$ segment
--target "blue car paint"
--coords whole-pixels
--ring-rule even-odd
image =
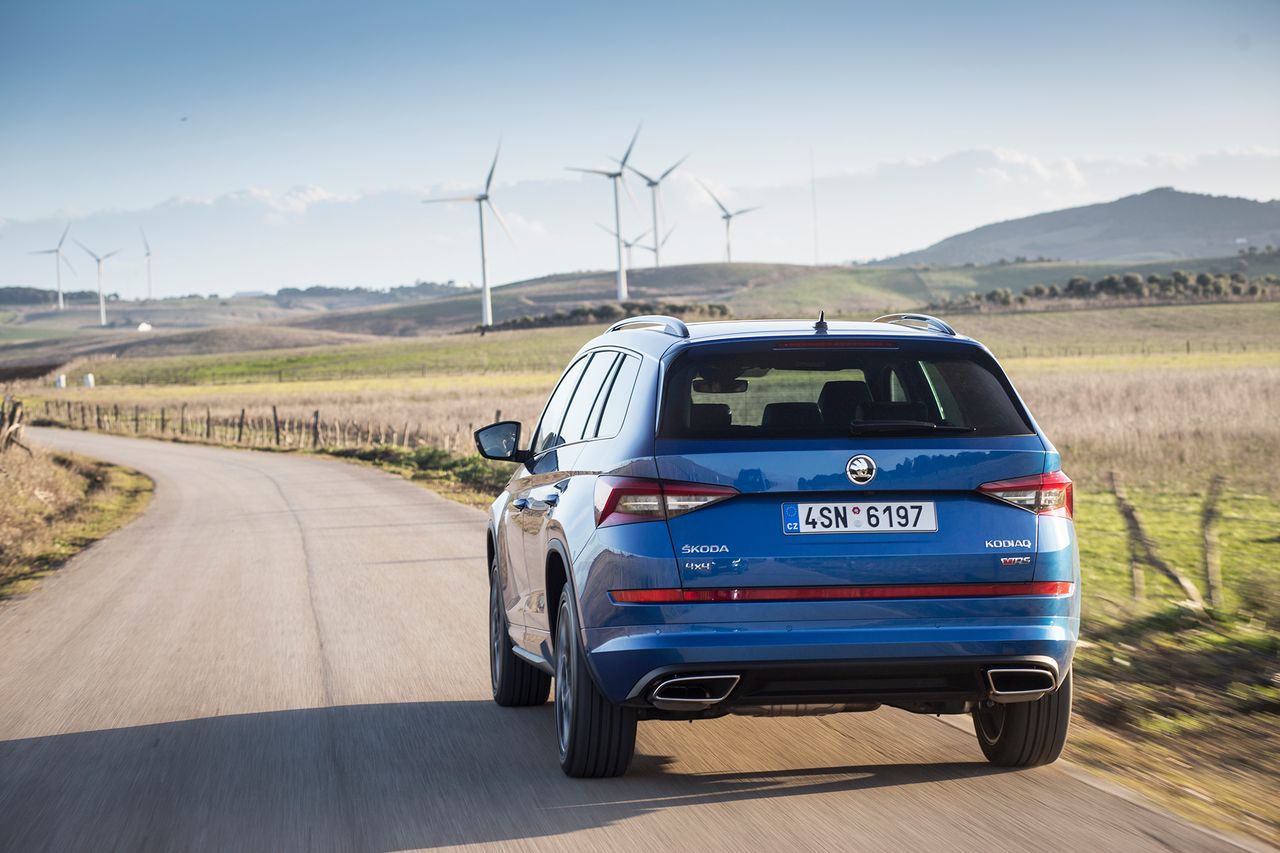
[[[869,437],[819,441],[716,442],[656,439],[664,372],[681,350],[709,342],[754,344],[767,339],[803,337],[812,326],[766,322],[698,324],[692,339],[680,339],[651,330],[617,331],[588,342],[574,359],[603,348],[622,350],[642,360],[622,430],[616,437],[565,444],[521,465],[491,508],[490,537],[507,569],[501,576],[513,642],[551,667],[551,616],[557,604],[548,595],[548,556],[557,554],[567,572],[590,670],[610,702],[634,701],[649,675],[663,667],[825,661],[949,659],[1017,657],[1045,659],[1060,678],[1071,665],[1080,623],[1080,567],[1072,520],[1035,515],[974,493],[983,482],[1059,470],[1060,457],[1010,386],[1033,431],[1026,436],[897,438]],[[784,577],[799,564],[825,584],[929,582],[931,565],[948,568],[951,582],[1061,580],[1075,583],[1070,596],[762,603],[616,604],[609,590],[792,583]],[[753,547],[765,555],[782,535],[780,504],[791,498],[846,500],[910,499],[912,490],[938,503],[938,534],[842,534],[804,539],[786,567],[775,557],[752,558]],[[743,496],[674,519],[595,528],[593,483],[601,474],[731,484]],[[1032,539],[1031,564],[996,570],[996,563],[964,536],[992,536],[986,528],[1000,513],[1014,530],[1001,538]],[[913,346],[970,346],[990,355],[978,342],[880,325],[831,323],[831,333],[910,341]],[[730,536],[734,554],[696,572],[684,569],[678,548],[694,537]],[[844,463],[854,451],[871,454],[881,467],[872,489],[855,490],[844,476]],[[898,559],[910,547],[920,562],[917,573],[877,570],[875,550],[888,537]],[[521,526],[521,548],[512,547],[511,526]],[[528,502],[515,522],[511,504],[522,499]],[[790,455],[806,457],[803,468],[789,464]]]

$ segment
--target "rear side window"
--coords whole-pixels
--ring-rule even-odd
[[[561,429],[569,404],[589,359],[584,357],[575,362],[564,375],[548,402],[535,437],[532,449],[534,453],[540,453],[565,443],[561,436]]]
[[[992,358],[968,346],[924,346],[911,342],[841,348],[789,347],[787,342],[772,341],[749,345],[731,344],[692,347],[669,367],[660,431],[662,437],[735,439],[913,435],[1023,435],[1033,432]]]
[[[602,438],[611,438],[619,433],[634,389],[640,365],[640,359],[631,355],[624,355],[612,381],[600,420],[597,435]]]
[[[618,354],[612,351],[600,351],[593,355],[583,374],[570,404],[561,429],[561,437],[565,443],[580,440],[585,437],[594,437],[594,430],[588,430],[590,415],[596,405],[597,400],[606,392],[605,384],[609,377]]]

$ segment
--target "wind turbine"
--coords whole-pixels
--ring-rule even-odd
[[[674,225],[660,241],[655,240],[654,245],[641,245],[638,247],[656,254],[660,249],[667,242],[674,231]]]
[[[628,291],[626,269],[624,262],[624,242],[622,236],[619,193],[618,188],[620,182],[629,195],[630,191],[625,184],[624,176],[628,161],[640,131],[638,126],[622,158],[618,162],[618,169],[614,171],[587,168],[567,167],[569,170],[599,175],[612,180],[615,218],[614,236],[616,240],[617,260],[617,301],[628,300]]]
[[[626,252],[626,264],[628,269],[633,268],[632,250],[638,246],[645,249],[651,248],[643,245],[639,242],[650,233],[646,230],[631,240],[622,239],[622,242]],[[597,226],[612,236],[618,237],[616,232],[597,222]]]
[[[514,239],[500,212],[492,202],[489,195],[501,148],[501,141],[499,143],[482,191],[472,195],[427,199],[422,203],[468,202],[476,202],[479,218],[479,229],[481,274],[482,327],[490,327],[493,323],[491,293],[487,277],[487,260],[484,230],[485,219],[484,210],[486,203],[508,237],[514,244]]]
[[[645,181],[651,192],[652,220],[652,232],[655,236],[654,257],[654,268],[660,267],[660,245],[657,241],[657,235],[661,233],[660,212],[660,184],[687,159],[689,155],[684,156],[673,165],[663,172],[656,178],[651,177],[632,166],[625,166],[635,174]],[[665,239],[661,242],[665,243]]]
[[[702,184],[704,189],[719,208],[721,212],[721,217],[725,223],[725,229],[726,249],[725,256],[727,264],[732,262],[731,247],[731,236],[730,229],[733,218],[752,211],[760,209],[759,206],[746,208],[731,212],[722,203],[706,185]]]
[[[51,254],[55,256],[55,262],[58,303],[58,311],[64,310],[64,298],[61,277],[61,268],[64,263],[75,274],[75,268],[70,264],[69,260],[62,255],[62,247],[67,237],[71,226],[68,224],[55,248],[35,251],[29,254]]]
[[[140,228],[140,231],[145,249],[145,253],[147,288],[147,298],[150,302],[153,297],[151,267],[151,261],[152,253],[144,230]]]
[[[119,252],[119,250],[114,250],[104,255],[100,256],[95,253],[78,240],[72,240],[95,260],[97,267],[97,286],[99,299],[100,319],[100,326],[106,327],[106,319],[105,300],[102,283],[103,266],[105,261]]]

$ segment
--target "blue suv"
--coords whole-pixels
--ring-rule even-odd
[[[1079,627],[1080,570],[1072,516],[1072,482],[1060,471],[1060,455],[1042,433],[989,350],[934,317],[900,313],[869,322],[784,321],[685,323],[667,316],[622,320],[583,347],[561,378],[525,448],[519,422],[495,423],[475,433],[481,455],[520,464],[489,515],[491,681],[494,700],[505,707],[543,704],[553,683],[560,766],[571,777],[600,777],[624,774],[633,756],[637,721],[706,719],[732,713],[767,716],[868,711],[884,705],[927,714],[971,713],[980,748],[998,766],[1032,766],[1054,761],[1063,749],[1072,703],[1071,665]]]

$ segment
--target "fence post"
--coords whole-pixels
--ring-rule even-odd
[[[245,424],[245,410],[243,407],[240,413],[237,434],[237,444],[242,444]]]
[[[281,440],[280,423],[277,408],[274,404],[272,407],[272,413],[274,428],[275,445],[279,447]]]
[[[1111,488],[1122,516],[1126,523],[1127,532],[1131,546],[1142,558],[1145,563],[1158,571],[1179,588],[1194,609],[1204,611],[1204,601],[1198,589],[1185,577],[1164,560],[1159,553],[1155,543],[1148,535],[1137,508],[1130,502],[1124,490],[1118,472],[1110,472]]]
[[[185,436],[187,432],[187,421],[186,414],[187,404],[181,404],[180,415],[180,434]]]
[[[1210,605],[1217,610],[1223,608],[1223,599],[1219,547],[1216,524],[1220,516],[1218,507],[1225,480],[1223,474],[1217,474],[1211,480],[1202,511],[1203,554],[1205,581]]]
[[[140,432],[140,406],[135,405],[134,416],[134,433],[136,434]]]
[[[211,410],[208,406],[206,409],[206,413],[205,436],[206,440],[211,439],[212,435],[212,427]]]
[[[100,405],[95,404],[95,424],[96,430],[100,432],[104,430],[102,415],[102,410]]]
[[[313,449],[319,447],[320,441],[320,414],[318,409],[313,412],[312,427],[312,445]]]
[[[166,410],[163,406],[160,411],[160,433],[163,437],[167,429]]]

